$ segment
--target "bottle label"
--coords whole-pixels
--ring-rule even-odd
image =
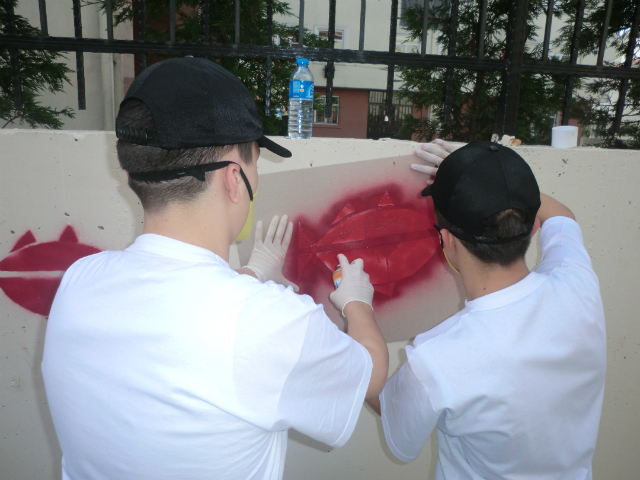
[[[290,89],[289,98],[292,99],[313,100],[314,81],[298,80],[290,80]]]

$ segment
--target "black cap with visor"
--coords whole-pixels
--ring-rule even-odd
[[[132,99],[140,100],[150,111],[154,121],[154,129],[150,131],[116,125],[116,134],[119,139],[126,142],[170,150],[229,145],[257,141],[258,145],[282,157],[291,157],[291,152],[263,135],[263,127],[254,101],[250,93],[240,80],[218,64],[203,58],[186,57],[166,60],[148,67],[133,82],[120,106]],[[191,176],[204,180],[204,172],[222,168],[224,161],[211,164],[199,165],[181,169],[150,172],[129,172],[131,177],[141,181],[156,182]]]
[[[445,158],[438,168],[434,182],[422,191],[422,196],[431,196],[438,212],[450,223],[459,228],[463,232],[450,232],[455,236],[470,243],[489,244],[500,244],[509,243],[526,237],[531,233],[540,204],[540,191],[532,170],[522,157],[513,150],[498,144],[486,141],[476,141],[456,150]],[[511,237],[500,237],[493,227],[488,223],[489,218],[495,214],[510,209],[520,210],[525,216],[526,230],[519,234]]]

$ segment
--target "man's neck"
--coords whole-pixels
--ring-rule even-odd
[[[471,258],[461,270],[461,274],[467,297],[469,301],[503,289],[515,284],[525,278],[530,272],[523,259],[519,260],[507,267],[482,264]]]
[[[208,216],[209,212],[200,211],[197,205],[192,204],[188,206],[177,204],[171,204],[160,212],[154,213],[145,212],[144,228],[143,233],[151,233],[164,236],[209,250],[216,254],[226,261],[229,261],[229,253],[230,243],[228,239],[229,233],[218,227],[225,222],[217,222]]]

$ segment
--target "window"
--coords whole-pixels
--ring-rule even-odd
[[[344,30],[340,28],[340,30],[336,28],[334,38],[334,49],[344,49]],[[328,28],[324,27],[315,27],[316,33],[321,39],[328,41],[329,37],[329,33]]]
[[[419,44],[412,44],[396,43],[395,52],[400,53],[420,53],[419,46]]]
[[[416,40],[409,41],[409,35],[401,34],[396,35],[396,44],[395,51],[399,53],[420,53],[420,43]]]
[[[292,36],[288,36],[287,38],[290,47],[297,47],[299,38],[296,36],[297,37]],[[280,44],[280,40],[278,40],[278,47]]]
[[[339,96],[332,96],[332,111],[330,117],[325,117],[325,110],[324,108],[319,111],[314,109],[314,123],[321,124],[338,124],[339,114]],[[321,95],[320,99],[323,104],[326,104],[326,95]]]

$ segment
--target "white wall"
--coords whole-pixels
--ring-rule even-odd
[[[638,283],[640,232],[640,190],[635,186],[640,175],[640,152],[590,149],[555,150],[548,147],[518,147],[518,152],[530,163],[543,190],[571,207],[583,229],[585,241],[601,283],[608,330],[608,367],[604,409],[594,464],[594,479],[636,480],[640,464],[637,452],[640,439],[640,335]],[[114,135],[106,132],[71,132],[8,130],[0,132],[0,261],[8,256],[19,236],[31,229],[39,243],[56,240],[67,224],[74,228],[81,243],[93,244],[101,249],[122,249],[142,230],[142,213],[138,202],[126,186],[125,177],[116,164]],[[24,309],[0,293],[0,479],[60,479],[59,464],[60,453],[47,408],[40,370],[46,319]],[[416,462],[407,465],[393,459],[383,441],[379,420],[367,409],[363,409],[356,431],[345,447],[333,451],[294,432],[290,438],[284,479],[418,479],[433,478],[436,454],[433,436]],[[291,160],[278,160],[266,154],[259,164],[260,174],[299,169],[313,170],[317,166],[405,155],[413,150],[411,142],[322,139],[298,141],[280,140],[295,153]],[[389,344],[393,372],[403,359],[403,341]],[[7,272],[0,272],[0,278],[12,275]]]
[[[57,62],[66,64],[72,71],[68,76],[71,84],[65,84],[63,92],[54,94],[48,91],[43,91],[38,99],[40,104],[61,110],[69,106],[75,113],[75,118],[60,117],[65,129],[74,130],[114,130],[116,109],[122,97],[123,69],[122,62],[132,59],[131,55],[84,53],[86,110],[79,110],[76,69],[76,52],[63,52],[64,57]],[[73,9],[71,0],[58,0],[46,2],[49,36],[74,37]],[[107,38],[106,27],[106,18],[96,5],[84,5],[81,9],[83,36],[87,38]],[[35,0],[20,0],[15,14],[26,17],[32,26],[40,28],[39,2]],[[132,38],[129,25],[115,28],[116,38]],[[21,128],[20,125],[13,125],[6,128]]]
[[[391,6],[391,0],[369,0],[366,5],[365,34],[364,50],[388,52],[389,46]],[[358,65],[343,63],[335,63],[336,68],[333,87],[386,90],[387,74],[387,67],[383,65]],[[343,48],[353,50],[359,50],[361,0],[340,0],[336,5],[336,30],[344,30]],[[329,0],[305,1],[304,20],[304,26],[313,33],[317,33],[318,29],[327,29],[329,20]],[[278,16],[274,17],[276,21],[294,26],[298,26],[299,2],[293,0],[288,3],[295,17],[287,16]],[[321,62],[311,62],[311,68],[316,86],[325,86],[324,67],[327,63]],[[431,32],[429,32],[427,43],[427,54],[437,54],[437,45]],[[403,42],[407,32],[398,25],[397,38]],[[400,76],[396,75],[395,79],[399,82]],[[399,88],[398,84],[395,89]]]

